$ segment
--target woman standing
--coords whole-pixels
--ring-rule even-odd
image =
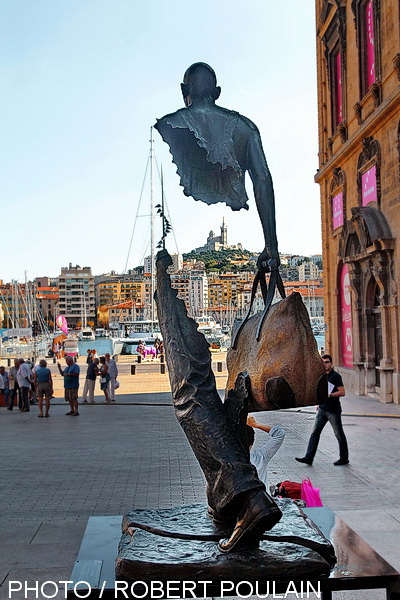
[[[34,386],[35,384],[39,408],[39,418],[49,418],[50,400],[53,396],[53,385],[51,373],[49,367],[48,369],[46,360],[42,359],[39,363],[39,368],[36,369],[34,373]],[[43,416],[43,397],[45,398],[46,406],[46,412]]]
[[[108,370],[108,366],[106,360],[107,359],[103,356],[101,357],[100,358],[100,380],[101,390],[104,391],[105,397],[105,402],[108,403],[110,402],[108,392],[108,385],[110,380],[110,376]]]
[[[17,376],[19,367],[19,363],[18,359],[14,359],[14,366],[10,368],[9,373],[10,400],[9,406],[6,408],[9,410],[13,410],[15,398],[18,393],[18,400],[19,408],[22,409],[21,398],[21,393],[19,390],[19,385],[17,380]]]

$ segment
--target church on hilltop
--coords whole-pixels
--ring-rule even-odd
[[[243,250],[242,244],[228,245],[227,240],[227,227],[223,218],[222,224],[220,228],[220,235],[216,237],[214,231],[210,231],[205,245],[194,250],[197,253],[208,251],[218,251],[227,249],[238,250]]]

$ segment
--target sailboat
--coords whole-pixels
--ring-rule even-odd
[[[154,190],[153,179],[154,163],[153,138],[153,126],[150,129],[150,151],[145,173],[145,180],[147,173],[148,167],[150,167],[150,252],[151,259],[150,270],[150,296],[149,309],[147,312],[147,319],[134,319],[134,302],[132,299],[132,319],[126,319],[119,323],[119,327],[117,330],[110,327],[110,335],[113,346],[113,354],[139,355],[137,348],[142,341],[149,350],[153,347],[157,340],[163,340],[156,317],[154,298],[155,288],[155,254],[154,231],[155,212],[154,211]],[[136,216],[135,225],[138,217],[140,205],[140,199]],[[134,238],[135,226],[131,238],[130,249]],[[129,251],[125,269],[126,272],[129,256]]]
[[[12,281],[11,298],[11,305],[0,293],[0,300],[5,310],[4,316],[8,320],[9,328],[1,330],[0,345],[0,356],[32,358],[35,362],[38,356],[47,356],[52,344],[51,336],[44,319],[39,309],[36,298],[34,285],[26,280],[24,286],[20,285],[17,281]]]
[[[91,327],[87,325],[86,306],[86,302],[84,297],[83,299],[83,325],[81,330],[78,334],[78,339],[81,341],[95,341],[95,336],[94,332]]]

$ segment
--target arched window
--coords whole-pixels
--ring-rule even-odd
[[[331,136],[334,136],[338,131],[345,142],[346,130],[342,127],[338,129],[338,126],[346,121],[346,96],[345,92],[346,88],[346,7],[338,7],[337,10],[322,39],[325,47],[325,57],[328,68],[328,77],[330,93],[331,121]]]
[[[357,174],[358,200],[359,206],[364,207],[368,205],[374,205],[380,209],[380,167],[381,159],[379,143],[371,137],[367,137],[362,140],[363,150],[359,158],[357,168]]]
[[[346,181],[344,172],[339,167],[334,169],[333,173],[333,177],[330,189],[331,215],[332,230],[335,234],[343,225],[346,218],[346,206],[345,202],[346,198]]]
[[[360,100],[381,80],[381,70],[380,65],[381,61],[380,38],[380,0],[352,0],[352,7],[355,16],[355,20],[357,35],[357,44],[359,52],[360,95]]]

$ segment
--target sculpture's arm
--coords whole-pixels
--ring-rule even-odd
[[[257,260],[258,267],[267,270],[278,267],[280,263],[279,258],[276,232],[274,192],[272,178],[270,174],[263,150],[260,136],[257,130],[251,132],[247,146],[247,167],[252,180],[256,204],[263,230],[265,242],[265,248]]]

